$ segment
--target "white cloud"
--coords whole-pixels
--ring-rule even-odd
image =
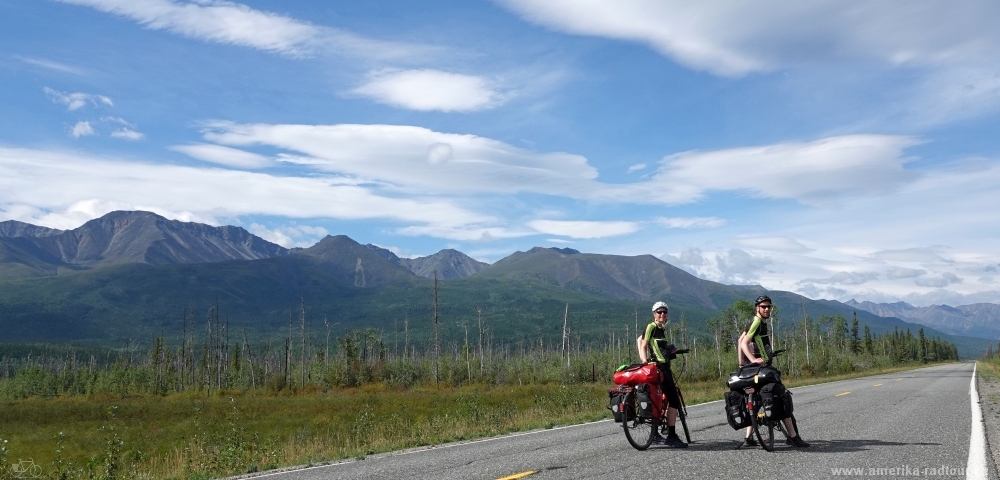
[[[642,170],[647,168],[647,165],[644,163],[639,163],[641,164],[636,164],[629,167],[627,171],[628,174],[632,173],[636,171]]]
[[[78,92],[74,93],[67,93],[57,91],[48,87],[44,87],[43,90],[53,103],[65,105],[69,111],[75,111],[89,104],[96,106],[102,105],[113,106],[112,100],[108,97],[101,95],[91,94]]]
[[[393,185],[406,191],[447,193],[510,193],[523,192],[615,203],[674,204],[695,201],[711,190],[740,191],[766,198],[792,199],[809,204],[826,204],[845,197],[885,195],[918,178],[915,172],[902,168],[909,160],[901,151],[917,141],[905,136],[856,135],[832,137],[806,143],[788,143],[705,152],[687,152],[666,157],[654,178],[629,184],[611,184],[596,181],[597,172],[583,156],[566,153],[540,153],[518,148],[489,138],[437,132],[422,127],[387,125],[242,125],[225,122],[207,124],[204,139],[233,147],[269,146],[292,151],[290,158],[315,168]]]
[[[791,253],[801,253],[810,251],[812,249],[792,238],[784,236],[745,236],[740,238],[736,241],[741,245],[756,250]]]
[[[1000,36],[992,21],[1000,14],[1000,5],[984,0],[956,4],[931,1],[882,1],[878,2],[829,0],[798,2],[787,0],[767,0],[758,2],[629,0],[610,2],[555,0],[540,2],[528,0],[499,0],[503,4],[531,21],[563,32],[641,42],[682,64],[721,75],[734,76],[797,65],[824,62],[873,62],[891,65],[977,64],[986,59],[996,60]]]
[[[498,239],[526,237],[538,233],[533,231],[521,230],[513,230],[501,227],[484,227],[473,224],[465,226],[432,225],[403,227],[395,230],[397,234],[412,236],[428,236],[458,241],[479,242],[486,242]]]
[[[825,284],[848,285],[860,285],[879,278],[880,274],[877,272],[869,271],[867,272],[838,272],[826,279],[805,279],[799,282],[803,284],[810,283]]]
[[[426,47],[367,39],[345,31],[317,25],[274,13],[254,9],[242,4],[219,0],[176,1],[172,0],[58,0],[64,3],[86,6],[108,13],[128,18],[152,30],[163,30],[193,39],[246,47],[294,57],[304,56],[327,51],[367,57],[403,60],[427,54],[434,49]]]
[[[308,247],[313,245],[329,233],[325,228],[306,225],[291,225],[270,229],[260,224],[254,222],[246,229],[251,233],[271,242],[282,246],[286,248],[299,247]]]
[[[687,152],[666,157],[653,182],[668,185],[684,185],[689,196],[696,199],[707,190],[732,190],[743,191],[762,198],[791,199],[806,203],[824,203],[846,196],[877,196],[892,192],[917,177],[915,172],[903,168],[910,159],[901,155],[904,149],[917,143],[914,139],[908,137],[875,135],[848,135],[828,138],[806,143],[793,142],[762,146],[730,149],[711,152]],[[667,198],[676,197],[676,192],[667,192]]]
[[[90,136],[95,135],[95,131],[88,121],[84,121],[77,122],[71,129],[70,134],[73,138],[79,138],[83,136]]]
[[[655,221],[659,224],[671,228],[687,229],[698,228],[716,228],[726,225],[726,220],[718,217],[658,217]]]
[[[528,226],[542,233],[566,236],[573,238],[601,238],[625,235],[638,231],[640,227],[637,223],[624,221],[570,221],[548,220],[534,220],[527,223]]]
[[[132,141],[137,141],[142,139],[146,136],[142,133],[127,127],[111,132],[110,137],[117,138]]]
[[[481,110],[493,108],[502,103],[506,97],[496,90],[489,81],[481,77],[424,69],[422,70],[387,71],[373,73],[365,84],[352,90],[352,93],[372,99],[378,102],[402,108],[424,111],[438,110],[447,112],[456,111],[460,112]]]
[[[665,254],[660,257],[672,265],[680,268],[694,275],[699,276],[703,275],[698,269],[705,266],[711,261],[706,259],[701,249],[697,248],[689,248],[676,256]]]
[[[886,278],[894,280],[897,279],[913,278],[918,277],[927,273],[925,269],[916,269],[896,266],[892,266],[886,269],[885,274]]]
[[[768,257],[753,255],[741,249],[732,249],[727,252],[716,254],[716,264],[721,276],[720,281],[724,283],[739,284],[751,284],[757,282],[761,277],[767,267],[774,262]]]
[[[62,63],[40,58],[26,57],[15,55],[14,58],[22,62],[32,65],[45,68],[51,70],[82,76],[86,75],[85,71],[76,67]]]
[[[914,248],[891,250],[885,250],[874,253],[872,257],[882,260],[900,262],[938,263],[945,259],[941,256],[941,247],[920,247]]]
[[[274,161],[264,156],[238,149],[217,145],[200,143],[198,144],[170,146],[171,150],[177,151],[200,160],[236,168],[249,169],[263,168],[274,165]]]
[[[385,219],[427,226],[456,227],[494,221],[448,202],[434,199],[395,198],[378,195],[367,189],[342,182],[336,177],[286,177],[214,168],[201,168],[101,159],[69,153],[0,147],[0,209],[6,212],[19,211],[32,215],[64,212],[83,200],[98,205],[113,204],[113,209],[139,209],[160,212],[187,212],[193,215],[234,217],[251,214],[283,216],[292,218]],[[24,221],[39,220],[31,217],[16,219]],[[62,227],[46,223],[35,223],[56,228]]]
[[[902,125],[921,128],[1000,112],[1000,31],[991,20],[1000,16],[1000,4],[987,0],[970,0],[954,4],[932,0],[889,0],[874,2],[863,0],[820,0],[802,3],[792,0],[768,0],[752,2],[656,0],[626,0],[610,2],[563,0],[496,0],[529,21],[565,33],[629,41],[648,46],[665,57],[692,69],[735,78],[753,73],[783,71],[791,87],[805,95],[872,99],[871,91],[884,91],[887,97],[870,111],[873,117],[859,122],[863,125],[875,120],[893,130]],[[836,94],[820,93],[829,86],[828,78],[835,78]],[[861,91],[849,91],[853,86],[869,82]],[[828,67],[837,73],[830,77]]]
[[[442,133],[419,127],[386,125],[239,125],[228,123],[213,123],[207,127],[205,138],[216,143],[238,147],[262,145],[293,151],[293,158],[305,157],[311,168],[388,184],[404,191],[424,193],[495,193],[534,192],[552,195],[587,196],[589,189],[604,188],[593,181],[597,173],[584,157],[566,153],[539,153],[518,148],[492,139],[470,135]]]
[[[963,282],[963,280],[953,273],[949,272],[945,272],[936,277],[926,278],[915,278],[914,283],[919,286],[941,288],[949,285]]]

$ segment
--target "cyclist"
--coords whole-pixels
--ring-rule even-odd
[[[770,361],[773,357],[767,322],[771,315],[772,307],[772,301],[767,295],[761,295],[756,299],[754,304],[756,315],[739,339],[739,350],[747,358],[749,363],[762,364]],[[810,447],[808,443],[801,439],[794,427],[791,417],[782,420],[789,437],[785,443],[798,448]],[[756,445],[750,434],[749,428],[745,442],[749,445]]]
[[[653,443],[679,448],[686,448],[688,445],[682,441],[676,433],[675,426],[680,401],[670,368],[670,357],[675,354],[671,352],[665,352],[660,348],[665,346],[665,326],[669,321],[667,303],[659,301],[652,306],[653,319],[646,328],[643,336],[638,339],[639,356],[642,362],[655,363],[662,376],[661,389],[666,396],[668,404],[667,417],[667,437],[665,438],[660,435],[658,428],[654,428]]]

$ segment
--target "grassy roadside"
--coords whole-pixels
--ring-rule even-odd
[[[424,387],[401,391],[383,385],[298,395],[242,395],[236,392],[214,396],[176,394],[164,397],[97,398],[79,397],[41,398],[0,402],[0,438],[8,440],[0,454],[0,478],[11,477],[10,464],[32,459],[48,478],[207,478],[370,455],[382,452],[596,420],[610,417],[606,406],[609,383],[590,384],[503,386]],[[718,380],[680,384],[690,405],[721,399],[725,388]],[[908,370],[912,366],[873,370],[837,376],[787,379],[791,387]]]

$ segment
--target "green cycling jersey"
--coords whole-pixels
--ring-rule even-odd
[[[771,360],[771,345],[768,326],[766,321],[759,316],[755,316],[747,330],[746,334],[751,340],[754,355],[763,358],[766,362]]]

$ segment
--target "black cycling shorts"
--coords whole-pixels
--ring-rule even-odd
[[[673,379],[669,363],[657,363],[657,366],[662,375],[661,388],[667,399],[668,403],[668,407],[680,408],[681,404],[677,389]]]

